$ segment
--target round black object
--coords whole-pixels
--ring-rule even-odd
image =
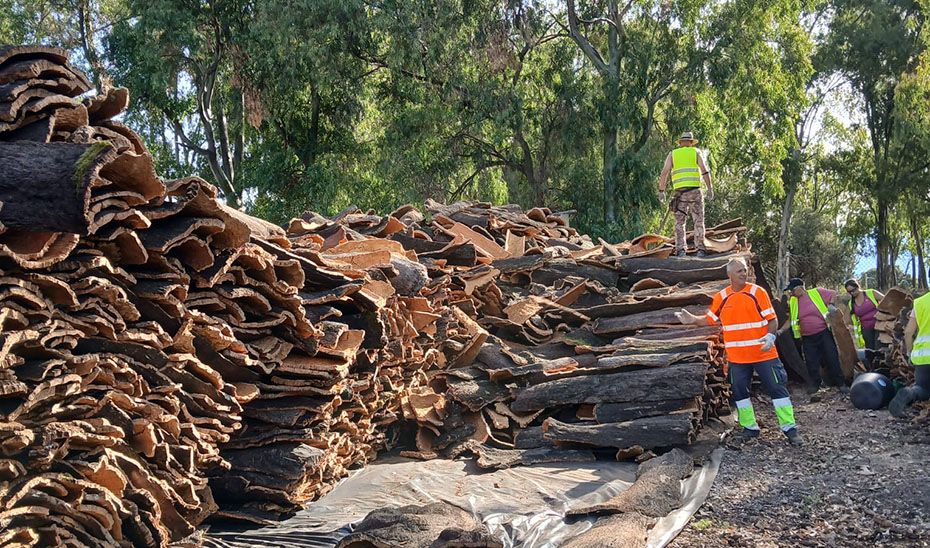
[[[850,389],[850,398],[854,406],[859,409],[880,409],[889,403],[895,394],[895,390],[891,382],[886,376],[872,372],[859,375],[854,381]]]

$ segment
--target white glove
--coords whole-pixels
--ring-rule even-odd
[[[714,200],[715,195],[713,187],[709,187],[706,193],[705,200],[709,202]]]
[[[688,323],[688,319],[684,310],[682,310],[674,313],[675,316],[678,321],[683,324],[687,324]]]
[[[658,192],[660,193],[658,194],[660,203],[665,204],[667,204],[667,195],[666,191],[663,190]]]
[[[762,345],[761,350],[764,352],[770,350],[775,344],[776,340],[776,336],[772,333],[768,333],[759,340]]]

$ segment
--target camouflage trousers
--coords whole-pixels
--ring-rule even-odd
[[[675,219],[675,246],[676,252],[687,249],[685,236],[687,219],[690,214],[694,224],[694,241],[697,249],[706,251],[704,241],[705,229],[703,192],[698,188],[681,191],[676,191],[671,206]]]

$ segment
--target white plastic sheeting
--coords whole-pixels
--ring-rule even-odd
[[[627,489],[635,479],[636,464],[605,461],[524,466],[493,472],[479,471],[470,460],[434,460],[425,462],[386,457],[354,473],[323,498],[309,505],[293,517],[276,525],[240,532],[219,530],[215,525],[208,533],[204,545],[214,548],[233,548],[274,547],[286,548],[331,546],[351,531],[352,526],[376,508],[443,501],[470,511],[507,547],[554,548],[591,528],[595,518],[565,521],[565,513],[569,508],[602,502]],[[718,448],[707,461],[682,483],[684,505],[660,520],[649,534],[648,547],[655,548],[664,547],[674,538],[704,501],[717,473],[722,452]]]

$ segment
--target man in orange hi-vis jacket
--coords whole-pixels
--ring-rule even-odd
[[[786,385],[787,375],[775,348],[777,320],[769,295],[763,288],[747,282],[748,268],[743,259],[733,258],[727,265],[727,272],[731,285],[716,294],[708,311],[704,316],[696,316],[683,309],[675,315],[685,324],[710,325],[719,322],[722,326],[726,353],[729,364],[730,381],[743,437],[748,438],[758,437],[759,429],[750,398],[750,390],[753,373],[757,373],[766,392],[772,399],[780,428],[792,445],[802,445],[803,441],[795,424],[793,406]]]

